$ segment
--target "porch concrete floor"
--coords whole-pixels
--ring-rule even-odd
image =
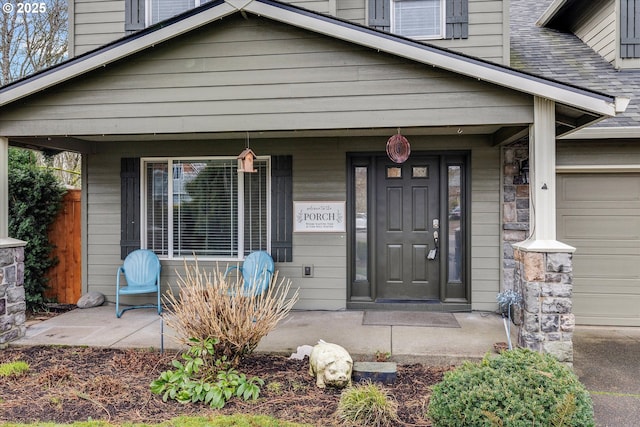
[[[355,357],[371,357],[378,351],[391,353],[397,362],[417,362],[435,365],[447,365],[465,360],[481,359],[487,352],[493,352],[494,343],[507,341],[502,317],[493,313],[454,313],[460,328],[441,327],[363,325],[364,311],[292,311],[271,333],[264,337],[257,348],[258,352],[289,354],[296,352],[298,346],[316,344],[320,339],[342,345]],[[25,345],[73,345],[127,348],[154,348],[177,349],[179,345],[174,338],[174,332],[164,324],[154,309],[138,309],[125,312],[120,319],[116,318],[113,304],[87,309],[75,309],[47,320],[29,325],[25,336],[12,344]],[[512,334],[514,344],[517,328],[513,325]]]

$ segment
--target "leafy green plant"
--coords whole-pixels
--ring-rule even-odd
[[[175,369],[162,372],[159,378],[151,383],[150,388],[153,393],[162,395],[164,401],[171,399],[184,403],[204,402],[214,408],[222,408],[231,397],[241,398],[246,401],[258,399],[260,392],[260,388],[265,382],[257,377],[248,378],[229,365],[225,358],[215,359],[215,346],[220,341],[212,337],[204,340],[192,339],[190,349],[182,355],[183,362],[175,360],[171,363]]]
[[[28,371],[30,367],[28,363],[23,361],[17,360],[18,361],[8,362],[0,364],[0,377],[19,376]]]
[[[398,420],[397,411],[397,403],[385,388],[379,385],[368,382],[347,389],[342,392],[338,407],[338,415],[342,420],[364,426],[387,426],[396,425]]]
[[[48,269],[56,264],[57,260],[51,257],[53,247],[48,238],[48,228],[54,220],[60,208],[62,197],[65,191],[51,172],[36,166],[35,154],[31,151],[14,148],[9,149],[9,172],[8,176],[9,202],[9,233],[11,237],[26,241],[24,267],[24,285],[27,308],[34,310],[41,308],[45,301],[44,294],[47,282],[46,275]]]
[[[442,382],[433,388],[428,413],[435,426],[502,426],[506,427],[539,425],[544,426],[594,426],[593,409],[589,394],[573,372],[550,355],[545,355],[525,349],[517,349],[510,351],[506,351],[495,357],[486,356],[480,363],[467,362],[453,371],[446,373]]]

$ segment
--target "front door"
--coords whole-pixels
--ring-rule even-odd
[[[441,254],[439,249],[440,225],[440,158],[436,156],[412,156],[404,164],[397,164],[385,157],[377,157],[375,167],[376,183],[375,208],[375,250],[377,287],[376,302],[401,302],[440,301],[440,260]]]

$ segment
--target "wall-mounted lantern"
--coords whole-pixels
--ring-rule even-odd
[[[254,160],[256,157],[255,153],[248,147],[243,150],[237,158],[238,162],[239,172],[252,173],[258,172],[254,168]]]
[[[524,184],[528,184],[529,182],[529,159],[525,159],[521,161],[520,168],[520,173],[521,183]]]

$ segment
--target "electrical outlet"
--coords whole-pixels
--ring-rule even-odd
[[[304,266],[303,267],[303,277],[313,277],[313,265],[306,265]]]

